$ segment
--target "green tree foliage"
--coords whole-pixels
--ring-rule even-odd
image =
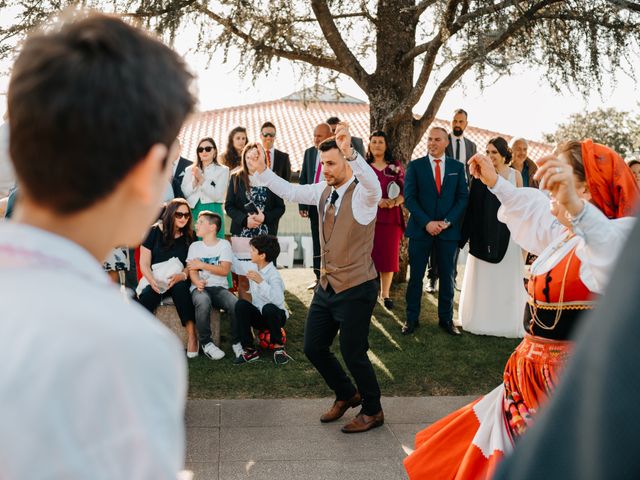
[[[613,108],[601,108],[591,112],[576,113],[570,116],[567,122],[560,124],[555,133],[545,135],[545,141],[558,143],[570,140],[580,140],[586,138],[591,138],[595,141],[606,145],[614,149],[625,158],[640,150],[640,115],[635,115],[629,112],[617,110]]]
[[[302,66],[302,76],[344,75],[352,78],[369,97],[371,128],[385,130],[393,143],[395,157],[407,161],[416,145],[434,118],[447,93],[467,72],[472,71],[480,83],[508,73],[515,64],[542,67],[550,84],[555,87],[572,86],[585,93],[598,88],[607,72],[623,67],[632,72],[637,59],[640,30],[640,2],[624,0],[351,0],[55,0],[0,0],[0,55],[11,55],[19,41],[32,27],[49,23],[48,17],[71,5],[118,13],[133,22],[159,32],[169,43],[184,27],[196,28],[199,33],[196,49],[202,52],[241,52],[240,70],[255,77],[264,73],[282,58]],[[426,108],[415,115],[413,110],[423,96],[428,100]],[[7,24],[6,18],[15,18],[14,24]]]

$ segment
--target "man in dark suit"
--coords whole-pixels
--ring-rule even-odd
[[[461,236],[461,225],[469,194],[463,164],[445,155],[445,149],[448,143],[447,131],[440,127],[432,127],[428,135],[428,155],[410,162],[405,177],[405,204],[411,215],[409,219],[405,234],[409,239],[409,254],[410,278],[406,293],[407,311],[407,319],[402,331],[405,335],[413,333],[418,326],[421,304],[423,279],[431,251],[435,247],[435,258],[440,274],[440,284],[438,298],[438,308],[439,326],[452,335],[461,335],[460,330],[453,325],[453,300],[454,294],[453,277],[455,256]]]
[[[451,123],[452,133],[448,135],[449,143],[445,151],[446,156],[454,159],[462,163],[465,167],[465,173],[468,184],[470,181],[468,161],[477,151],[477,147],[475,143],[464,136],[464,132],[468,124],[468,115],[466,111],[462,109],[456,109]],[[436,289],[436,282],[438,278],[438,273],[437,264],[435,260],[435,252],[432,252],[427,273],[428,281],[426,292],[433,293]],[[454,266],[454,286],[456,289],[457,265],[458,253],[457,251]]]
[[[318,146],[326,139],[332,136],[332,131],[330,126],[324,122],[315,127],[314,132],[313,146],[305,150],[299,181],[299,185],[308,185],[318,183],[324,179]],[[302,217],[309,218],[311,227],[313,246],[313,269],[317,280],[306,288],[314,289],[320,276],[320,243],[319,232],[318,211],[316,205],[309,205],[299,204],[299,212]]]
[[[359,137],[355,137],[351,137],[352,146],[364,159],[365,155],[365,151],[364,146],[363,139]],[[331,128],[331,135],[335,135],[336,127],[342,121],[338,117],[332,116],[327,119],[326,122]]]
[[[266,153],[267,166],[279,176],[289,182],[291,178],[291,166],[288,153],[275,149],[274,145],[276,134],[276,126],[271,122],[267,121],[261,126],[260,133],[260,138]]]
[[[171,185],[173,190],[173,194],[174,198],[185,198],[184,194],[181,188],[182,181],[185,173],[185,169],[193,163],[180,155],[181,150],[181,146],[178,140],[176,138],[178,156],[173,160],[173,171],[171,179]]]

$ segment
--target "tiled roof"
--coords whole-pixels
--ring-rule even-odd
[[[193,161],[198,140],[203,137],[209,136],[216,140],[220,153],[225,150],[228,132],[237,126],[245,126],[250,141],[258,140],[260,126],[266,121],[270,121],[277,126],[276,148],[289,153],[293,171],[300,171],[304,151],[313,144],[313,131],[316,125],[324,121],[331,116],[337,116],[341,119],[349,122],[352,134],[365,139],[365,148],[370,131],[369,126],[369,105],[366,103],[307,101],[281,99],[277,100],[214,110],[196,113],[183,128],[180,135],[183,155]],[[476,143],[483,150],[489,138],[499,135],[510,141],[511,135],[468,126],[464,134]],[[548,144],[529,141],[529,156],[534,159],[551,152],[552,146]],[[424,156],[426,152],[426,134],[414,150],[413,158]],[[444,127],[449,131],[449,121],[437,119],[431,125]]]

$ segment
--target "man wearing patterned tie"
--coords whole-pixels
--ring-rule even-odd
[[[459,241],[461,237],[461,225],[469,194],[463,164],[444,154],[448,142],[446,130],[440,127],[432,127],[428,134],[428,155],[410,162],[405,175],[405,205],[411,214],[404,234],[409,238],[409,254],[410,278],[406,293],[407,311],[407,320],[401,332],[405,335],[412,334],[418,326],[421,306],[423,279],[430,254],[435,246],[435,259],[440,275],[440,284],[438,294],[438,318],[440,327],[453,336],[462,334],[453,324],[454,264]]]
[[[379,288],[377,274],[371,257],[378,203],[383,195],[376,175],[363,158],[352,146],[348,125],[342,122],[336,130],[336,137],[327,139],[319,145],[322,164],[323,181],[309,185],[293,185],[279,178],[262,164],[256,165],[252,183],[266,186],[274,193],[289,201],[317,206],[318,210],[322,260],[319,280],[308,314],[305,329],[304,352],[335,394],[336,399],[331,408],[319,418],[324,423],[339,420],[349,408],[363,405],[360,413],[341,429],[346,433],[363,432],[382,425],[384,417],[380,401],[380,390],[374,370],[367,355],[369,327]],[[330,348],[339,330],[340,348],[343,359],[355,382],[355,386]]]
[[[323,141],[332,136],[331,126],[325,123],[321,123],[315,127],[313,137],[314,146],[310,147],[305,151],[299,181],[300,185],[307,185],[318,183],[323,180],[321,159],[318,147]],[[313,248],[313,268],[316,279],[307,289],[314,289],[320,277],[320,242],[318,224],[318,211],[316,205],[311,205],[299,204],[299,211],[301,216],[310,220]]]

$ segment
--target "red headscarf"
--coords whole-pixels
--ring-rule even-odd
[[[621,157],[613,150],[603,145],[595,143],[589,138],[581,142],[582,150],[582,158],[585,171],[586,179],[593,203],[609,218],[617,218],[634,215],[637,210],[640,193],[638,186],[630,169]]]

